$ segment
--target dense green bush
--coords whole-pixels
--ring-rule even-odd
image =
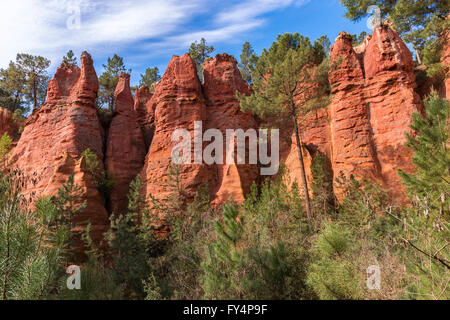
[[[72,226],[71,218],[83,209],[84,205],[75,207],[72,203],[79,195],[79,190],[73,181],[73,175],[59,191],[57,196],[40,198],[36,200],[36,210],[30,210],[23,206],[24,200],[21,190],[25,177],[17,171],[8,175],[0,175],[0,299],[43,299],[50,298],[58,288],[58,284],[65,275],[64,264],[70,261],[71,230]]]

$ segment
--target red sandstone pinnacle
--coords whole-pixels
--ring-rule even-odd
[[[36,175],[39,179],[35,183],[31,183],[24,187],[23,192],[27,199],[34,196],[53,195],[56,191],[69,178],[70,170],[59,170],[62,161],[68,157],[73,158],[75,162],[79,161],[82,152],[88,148],[97,154],[102,163],[103,157],[103,147],[102,130],[97,114],[95,102],[98,86],[98,80],[89,54],[83,53],[81,60],[81,69],[76,66],[64,63],[59,67],[50,83],[46,103],[32,114],[26,122],[23,132],[12,154],[12,167],[16,167],[29,177]],[[98,193],[94,195],[90,190],[88,194],[83,195],[83,199],[88,200],[87,207],[81,216],[93,220],[93,237],[98,239],[102,236],[97,232],[109,224],[107,213],[103,205],[103,201]],[[85,179],[80,179],[80,188],[92,190],[84,183]],[[58,172],[58,179],[55,178],[55,172]]]
[[[148,150],[153,138],[154,130],[154,111],[153,107],[154,105],[151,100],[153,95],[150,91],[149,88],[144,86],[145,87],[138,88],[135,92],[135,97],[134,110],[136,114],[138,123],[139,123],[142,129],[144,134],[144,138],[146,146],[146,150]]]
[[[99,85],[98,82],[98,78],[93,65],[93,61],[89,53],[84,51],[81,56],[81,73],[77,89],[77,98],[82,101],[85,99],[87,104],[92,105],[91,102],[97,98],[97,94]]]
[[[133,105],[134,104],[130,88],[130,75],[123,73],[120,77],[115,92],[116,108],[109,128],[107,140],[107,148],[105,158],[105,163],[106,169],[113,179],[115,183],[111,192],[110,199],[110,213],[117,215],[126,213],[128,202],[128,194],[130,182],[135,178],[143,167],[146,151],[143,134],[137,120]]]
[[[196,65],[188,54],[181,56],[173,56],[162,78],[156,87],[154,94],[151,100],[155,111],[155,133],[148,153],[145,160],[145,164],[142,173],[144,189],[146,196],[152,195],[159,199],[167,197],[170,192],[167,182],[171,157],[172,148],[179,143],[171,141],[173,131],[179,128],[188,130],[193,138],[194,121],[204,121],[206,117],[206,110],[200,82],[197,75]],[[192,198],[201,184],[208,181],[208,173],[204,164],[181,164],[180,172],[181,185],[187,198]]]
[[[332,67],[329,74],[333,97],[330,107],[330,114],[331,120],[330,129],[332,140],[332,164],[335,178],[340,176],[341,172],[347,177],[351,175],[358,179],[367,178],[374,180],[380,180],[380,175],[374,148],[368,109],[365,98],[364,69],[352,46],[352,38],[347,32],[341,32],[330,52],[330,63]]]
[[[404,188],[397,171],[401,169],[407,172],[413,172],[413,167],[411,161],[412,151],[403,145],[406,141],[406,133],[410,131],[411,117],[414,112],[423,112],[423,105],[421,99],[415,91],[416,87],[412,55],[397,33],[384,24],[379,28],[375,29],[364,56],[364,64],[366,71],[366,81],[365,96],[369,109],[369,115],[375,149],[384,185],[396,199],[405,200]]]
[[[240,111],[240,107],[239,102],[236,96],[236,90],[242,94],[249,94],[249,89],[242,76],[237,66],[237,62],[233,56],[226,54],[218,54],[215,58],[205,62],[204,67],[204,91],[207,102],[207,114],[206,129],[219,129],[225,137],[226,129],[257,129],[257,123],[251,114]],[[219,164],[208,167],[212,176],[210,179],[210,188],[215,204],[223,204],[231,198],[237,202],[243,202],[245,194],[250,191],[251,184],[257,180],[258,176],[258,170],[257,165],[245,164],[241,165],[235,164],[225,164],[225,150],[223,165]],[[246,151],[248,164],[248,143]],[[224,151],[226,142],[224,140]]]
[[[404,145],[406,139],[405,134],[410,131],[411,116],[413,112],[421,111],[423,107],[420,98],[415,92],[415,79],[411,54],[396,32],[385,24],[374,30],[374,34],[365,39],[364,45],[354,48],[349,33],[341,32],[330,52],[330,71],[329,76],[333,97],[332,101],[328,109],[319,110],[314,120],[303,119],[305,124],[302,128],[302,141],[311,150],[319,150],[329,157],[335,179],[341,172],[347,177],[351,174],[360,179],[365,178],[382,183],[398,202],[405,202],[406,198],[397,169],[412,172],[411,153]],[[327,137],[329,131],[329,143],[322,137]],[[328,118],[329,128],[327,131],[326,120]],[[339,197],[339,189],[334,191]]]
[[[130,75],[126,73],[123,73],[119,76],[119,80],[116,87],[114,95],[115,95],[115,113],[125,114],[134,113],[134,103],[130,87]]]

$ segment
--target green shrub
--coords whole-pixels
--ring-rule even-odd
[[[75,207],[72,202],[77,196],[76,187],[73,183],[73,175],[59,191],[57,196],[50,198],[41,198],[36,201],[36,210],[31,211],[23,207],[23,198],[20,188],[24,179],[21,174],[18,173],[0,177],[0,299],[45,299],[50,297],[58,287],[58,283],[65,274],[63,263],[69,261],[70,235],[71,223],[69,219],[82,210],[84,206]]]
[[[102,195],[106,203],[109,199],[111,191],[115,184],[115,182],[110,173],[106,172],[103,168],[103,166],[98,159],[97,155],[92,151],[88,147],[81,155],[85,160],[89,172],[92,176],[96,187]]]

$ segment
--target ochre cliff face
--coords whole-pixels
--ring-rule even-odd
[[[134,103],[130,87],[130,76],[122,73],[115,91],[115,97],[116,105],[111,123],[108,131],[106,155],[105,156],[105,166],[108,173],[114,181],[114,185],[111,191],[110,198],[110,213],[117,215],[126,212],[128,201],[129,184],[139,173],[143,166],[146,153],[146,149],[143,132],[138,122],[136,114],[134,110]]]
[[[69,178],[71,171],[76,172],[78,185],[88,192],[81,200],[87,200],[87,207],[79,217],[79,221],[92,221],[93,238],[99,236],[108,224],[108,216],[99,193],[91,184],[86,182],[84,166],[79,164],[81,153],[88,148],[95,152],[102,163],[103,157],[103,148],[102,131],[97,114],[95,103],[98,87],[98,80],[93,66],[93,62],[89,54],[83,53],[81,60],[81,69],[76,66],[63,63],[56,72],[54,78],[50,81],[46,103],[29,117],[19,141],[13,151],[11,165],[21,171],[25,176],[31,179],[23,190],[25,197],[31,202],[38,196],[55,194],[57,190]]]
[[[352,46],[352,39],[349,34],[342,32],[335,42],[330,54],[330,83],[332,87],[333,100],[329,107],[331,116],[330,127],[332,147],[331,160],[335,179],[341,172],[347,177],[353,174],[355,178],[367,178],[376,179],[380,177],[374,148],[369,116],[369,109],[365,97],[365,88],[364,67]]]
[[[364,55],[364,62],[366,82],[366,99],[369,109],[369,117],[372,130],[375,151],[381,172],[381,180],[395,198],[400,199],[404,196],[404,189],[397,171],[399,168],[410,173],[413,169],[411,159],[412,153],[404,144],[406,140],[406,133],[410,131],[411,117],[414,112],[423,112],[423,107],[421,99],[415,92],[416,87],[413,62],[411,53],[395,31],[386,26],[374,30],[372,38],[369,42]]]
[[[249,89],[242,76],[237,66],[237,61],[231,56],[227,54],[219,54],[215,58],[205,62],[204,69],[204,83],[203,87],[206,100],[206,106],[207,116],[205,129],[216,129],[220,131],[224,138],[223,145],[224,149],[222,163],[208,167],[211,177],[209,180],[210,187],[215,204],[221,204],[227,201],[231,198],[238,202],[242,202],[245,196],[250,190],[251,184],[258,180],[258,169],[256,164],[249,164],[249,152],[247,143],[246,156],[246,164],[237,164],[237,160],[234,156],[234,164],[226,164],[226,130],[230,129],[234,130],[239,129],[246,131],[249,129],[257,129],[257,124],[251,113],[243,113],[240,109],[240,105],[236,95],[237,91],[242,94],[250,94]]]
[[[328,156],[334,178],[353,175],[356,179],[368,179],[381,183],[400,203],[405,201],[404,190],[397,172],[398,168],[409,172],[413,170],[411,163],[411,153],[404,145],[413,112],[420,112],[423,108],[421,98],[414,92],[416,88],[413,63],[411,53],[395,31],[384,25],[374,30],[373,36],[367,37],[362,45],[353,48],[351,36],[343,31],[336,40],[330,52],[330,67],[329,78],[333,94],[331,104],[308,118],[299,120],[302,132],[301,137],[304,145],[313,155],[317,150]],[[335,189],[335,193],[339,198],[339,190]]]
[[[12,140],[15,140],[19,138],[19,125],[18,120],[15,119],[13,112],[5,108],[1,107],[0,108],[0,137],[2,137],[5,133],[9,133],[8,134]]]
[[[154,132],[154,105],[151,99],[153,95],[150,91],[149,88],[144,86],[145,87],[138,88],[135,92],[134,99],[134,110],[136,114],[139,123],[142,129],[144,134],[144,138],[147,150],[151,144]]]
[[[150,194],[159,199],[167,197],[171,192],[167,184],[169,169],[172,162],[171,158],[172,148],[177,145],[178,141],[172,142],[172,133],[177,129],[187,129],[193,139],[194,133],[194,121],[204,121],[206,117],[206,110],[200,82],[198,78],[195,64],[187,53],[183,56],[174,56],[170,62],[163,77],[155,87],[155,91],[149,103],[154,110],[154,119],[155,131],[150,148],[145,160],[145,164],[142,173],[145,194],[148,198]],[[201,184],[208,181],[208,172],[204,164],[181,164],[180,169],[180,182],[187,198],[192,198]],[[190,159],[194,160],[194,151]]]

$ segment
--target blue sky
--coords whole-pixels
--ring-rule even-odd
[[[358,34],[362,31],[370,32],[364,21],[355,24],[343,17],[345,12],[338,0],[134,0],[14,0],[0,2],[0,28],[5,33],[0,52],[0,67],[4,68],[20,52],[45,56],[53,62],[49,72],[52,74],[66,52],[71,48],[79,57],[83,50],[87,50],[93,56],[97,73],[100,75],[107,57],[116,53],[124,58],[126,66],[132,69],[132,84],[138,84],[140,74],[148,67],[157,66],[163,73],[173,54],[182,55],[188,50],[190,43],[203,37],[216,49],[214,54],[226,52],[232,54],[238,59],[243,43],[248,40],[258,54],[265,48],[269,47],[279,34],[287,32],[298,32],[307,36],[313,40],[325,34],[333,41],[341,30]]]

